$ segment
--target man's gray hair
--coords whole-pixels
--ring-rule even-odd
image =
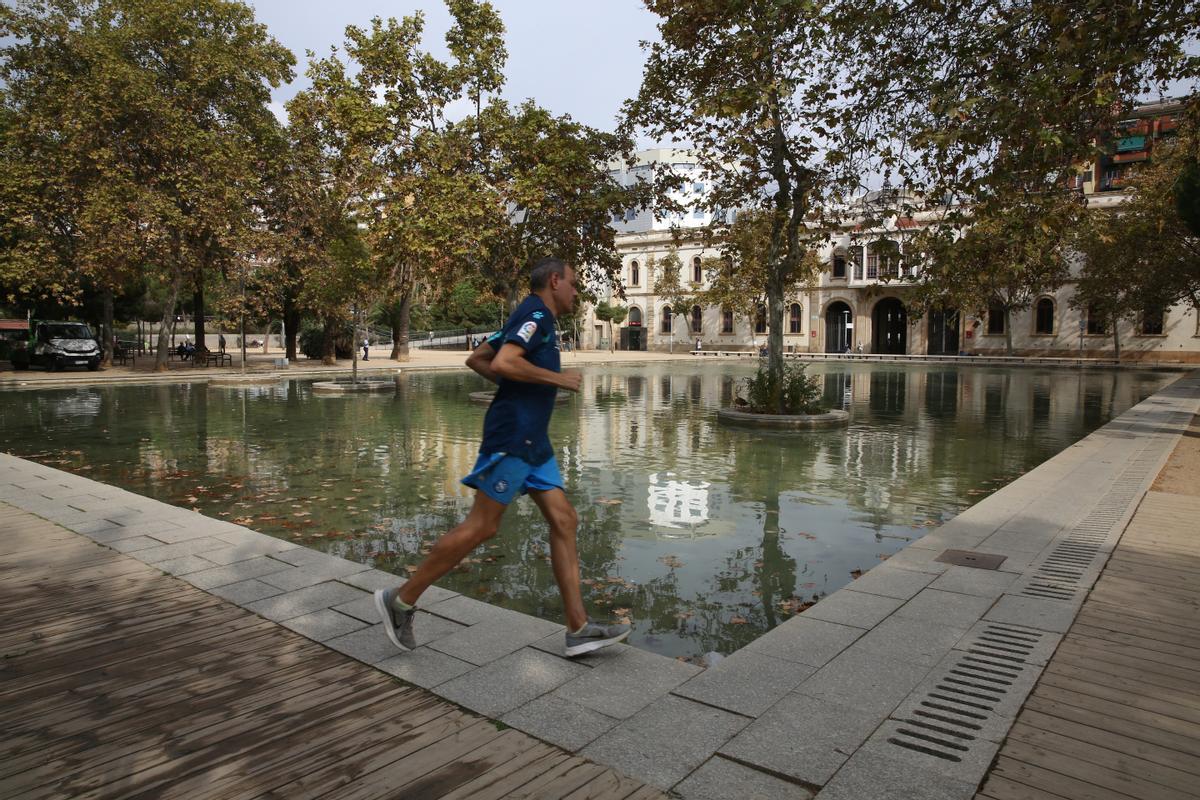
[[[532,268],[530,278],[530,288],[532,292],[536,292],[548,286],[552,275],[563,277],[567,266],[566,262],[556,257],[544,257],[537,261]]]

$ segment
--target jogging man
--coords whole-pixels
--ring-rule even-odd
[[[499,333],[485,339],[468,358],[467,366],[499,386],[485,418],[482,444],[474,470],[461,481],[476,490],[473,506],[464,521],[441,537],[413,575],[400,587],[375,592],[375,601],[390,640],[403,651],[416,648],[413,626],[417,601],[424,590],[456,566],[475,548],[495,535],[508,504],[527,492],[549,524],[552,567],[566,613],[565,656],[572,657],[621,641],[631,633],[629,625],[600,625],[589,621],[582,602],[576,544],[577,514],[563,491],[563,482],[548,435],[548,426],[558,388],[578,392],[582,378],[577,372],[562,373],[555,318],[572,309],[576,294],[575,270],[558,258],[543,258],[533,266],[530,280],[531,294],[518,306]]]

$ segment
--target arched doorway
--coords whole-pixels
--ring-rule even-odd
[[[959,352],[960,324],[960,318],[957,310],[945,310],[937,309],[929,312],[928,321],[928,344],[927,355],[955,355]]]
[[[834,353],[847,352],[853,346],[853,319],[850,307],[845,302],[836,301],[828,305],[825,316],[825,352]]]
[[[643,323],[642,312],[640,308],[636,306],[629,306],[628,324],[624,332],[626,338],[625,349],[636,351],[646,350],[644,333],[643,332]]]
[[[872,317],[874,334],[872,352],[880,354],[905,354],[907,350],[906,334],[907,330],[907,316],[903,304],[897,298],[885,298],[876,304]]]

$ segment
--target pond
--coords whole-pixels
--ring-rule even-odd
[[[684,659],[734,651],[1067,446],[1168,383],[1173,376],[1146,371],[1061,371],[932,365],[814,364],[808,370],[822,381],[828,401],[852,413],[849,428],[800,434],[742,431],[718,426],[716,413],[753,369],[749,363],[666,363],[585,369],[581,394],[558,406],[550,428],[569,493],[580,514],[579,545],[586,603],[595,619],[627,618],[634,624],[633,645]],[[309,382],[294,380],[266,386],[146,385],[10,392],[0,395],[0,449],[402,575],[469,508],[471,492],[457,482],[474,462],[484,410],[467,396],[488,386],[470,373],[403,374],[390,395],[351,397],[316,397]],[[562,609],[549,564],[546,525],[527,497],[510,508],[499,534],[440,585],[487,602],[561,621]]]

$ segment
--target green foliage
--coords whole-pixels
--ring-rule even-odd
[[[251,249],[260,147],[278,128],[267,106],[271,87],[291,79],[294,58],[257,23],[249,6],[227,0],[62,0],[24,0],[0,9],[0,76],[3,136],[0,167],[0,205],[7,211],[0,220],[0,281],[14,293],[71,298],[87,282],[111,292],[139,278],[164,297],[158,364],[164,365],[166,327],[185,278],[224,269]]]
[[[818,379],[806,375],[806,365],[794,361],[785,363],[782,371],[774,373],[761,362],[755,375],[744,380],[745,401],[750,412],[765,414],[820,414],[830,410],[822,401],[823,392]],[[782,404],[777,403],[776,398],[782,398]]]
[[[617,304],[613,304],[606,300],[600,302],[596,307],[594,312],[597,319],[609,323],[608,329],[609,333],[610,352],[615,349],[615,343],[613,340],[613,325],[618,325],[625,320],[628,314],[628,308]]]
[[[298,342],[300,352],[308,358],[313,359],[323,359],[326,352],[326,334],[324,328],[314,325],[307,325],[300,332]],[[350,359],[354,355],[352,351],[354,346],[352,331],[349,326],[343,326],[334,336],[334,351],[337,359]]]

